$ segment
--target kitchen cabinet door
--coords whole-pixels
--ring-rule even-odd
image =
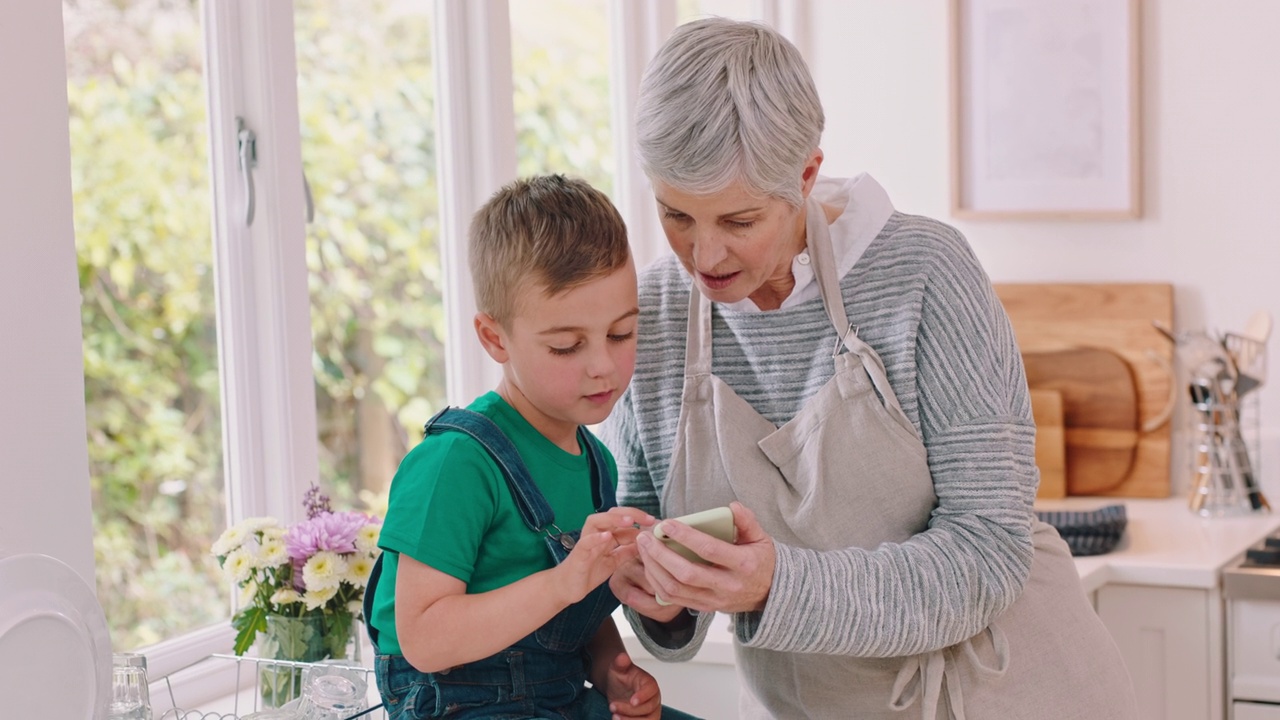
[[[1234,707],[1232,720],[1280,720],[1280,706],[1276,705],[1236,702]]]
[[[1220,694],[1212,691],[1214,678],[1221,678],[1222,654],[1212,652],[1209,591],[1199,589],[1110,584],[1098,589],[1096,609],[1118,645],[1134,683],[1141,720],[1222,720],[1223,710]]]

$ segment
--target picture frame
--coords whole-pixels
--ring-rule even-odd
[[[1135,219],[1141,216],[1140,0],[1055,0],[1049,3],[1020,0],[951,0],[952,213],[961,219]]]

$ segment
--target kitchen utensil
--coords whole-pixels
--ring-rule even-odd
[[[1066,486],[1069,494],[1088,495],[1113,489],[1127,476],[1133,466],[1139,436],[1137,395],[1133,376],[1127,363],[1113,352],[1095,348],[1078,348],[1053,352],[1025,352],[1023,358],[1029,387],[1038,390],[1054,390],[1062,396],[1065,454]]]
[[[1266,380],[1266,347],[1271,331],[1271,314],[1264,310],[1260,310],[1251,317],[1243,331],[1239,333],[1228,332],[1223,334],[1221,343],[1227,351],[1235,365],[1239,375],[1236,388],[1236,394],[1242,397],[1255,389]]]
[[[1244,334],[1248,337],[1252,338],[1264,344],[1268,341],[1272,328],[1272,318],[1269,312],[1265,310],[1258,310],[1250,319],[1247,323]]]
[[[1197,421],[1193,425],[1193,485],[1188,504],[1192,512],[1208,517],[1236,514],[1245,508],[1241,470],[1229,447],[1231,432],[1228,419],[1228,406],[1223,397],[1218,377],[1205,377],[1203,373],[1190,381],[1189,390]]]
[[[1133,463],[1123,481],[1101,494],[1113,497],[1167,497],[1170,493],[1170,424],[1166,422],[1171,408],[1186,399],[1186,379],[1177,380],[1170,370],[1174,347],[1151,325],[1154,320],[1170,328],[1173,323],[1173,286],[1165,283],[999,283],[994,288],[1007,313],[1022,352],[1049,352],[1081,347],[1105,349],[1120,355],[1129,366],[1137,392],[1139,431]],[[1068,455],[1067,468],[1070,473],[1071,461]]]
[[[1179,350],[1189,362],[1199,363],[1191,367],[1190,396],[1197,416],[1193,426],[1193,486],[1189,503],[1193,512],[1207,516],[1235,514],[1247,508],[1256,511],[1269,510],[1269,506],[1257,483],[1247,446],[1240,430],[1239,395],[1236,388],[1239,380],[1246,376],[1238,374],[1233,355],[1224,346],[1205,342],[1202,334],[1193,333],[1179,337]]]
[[[1030,394],[1033,416],[1036,427],[1035,454],[1036,464],[1040,473],[1040,482],[1037,492],[1037,499],[1062,498],[1067,495],[1066,476],[1065,434],[1062,394],[1056,390],[1032,389]]]
[[[1217,388],[1221,394],[1216,398],[1221,404],[1220,425],[1216,430],[1223,445],[1222,451],[1226,458],[1230,471],[1227,477],[1235,484],[1235,490],[1243,493],[1252,510],[1269,510],[1270,506],[1262,493],[1257,481],[1250,458],[1248,448],[1240,428],[1240,397],[1234,388],[1220,382]],[[1246,378],[1243,374],[1237,377],[1241,380]]]
[[[1222,345],[1232,359],[1238,373],[1238,378],[1235,390],[1238,395],[1243,396],[1253,391],[1265,381],[1266,373],[1266,361],[1265,344],[1250,337],[1234,333],[1228,332],[1223,334]]]

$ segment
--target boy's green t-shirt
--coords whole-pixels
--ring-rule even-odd
[[[373,598],[371,623],[379,633],[379,653],[402,655],[395,626],[395,581],[400,553],[466,582],[467,593],[480,593],[499,588],[554,565],[543,538],[525,526],[501,470],[481,444],[463,433],[450,431],[428,436],[404,457],[391,484],[388,508],[378,544],[384,550],[383,571]],[[583,448],[577,456],[564,451],[540,433],[494,391],[477,398],[467,409],[486,415],[511,439],[535,482],[554,512],[556,525],[563,531],[580,530],[587,516],[594,512],[589,457]],[[613,456],[600,444],[612,480],[616,485],[617,471]]]

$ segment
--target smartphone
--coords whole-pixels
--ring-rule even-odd
[[[736,530],[732,510],[726,506],[686,515],[672,519],[725,542],[732,543],[736,542]],[[658,523],[653,529],[654,535],[671,549],[692,562],[703,564],[710,564],[688,548],[669,538],[662,531],[662,523]]]

